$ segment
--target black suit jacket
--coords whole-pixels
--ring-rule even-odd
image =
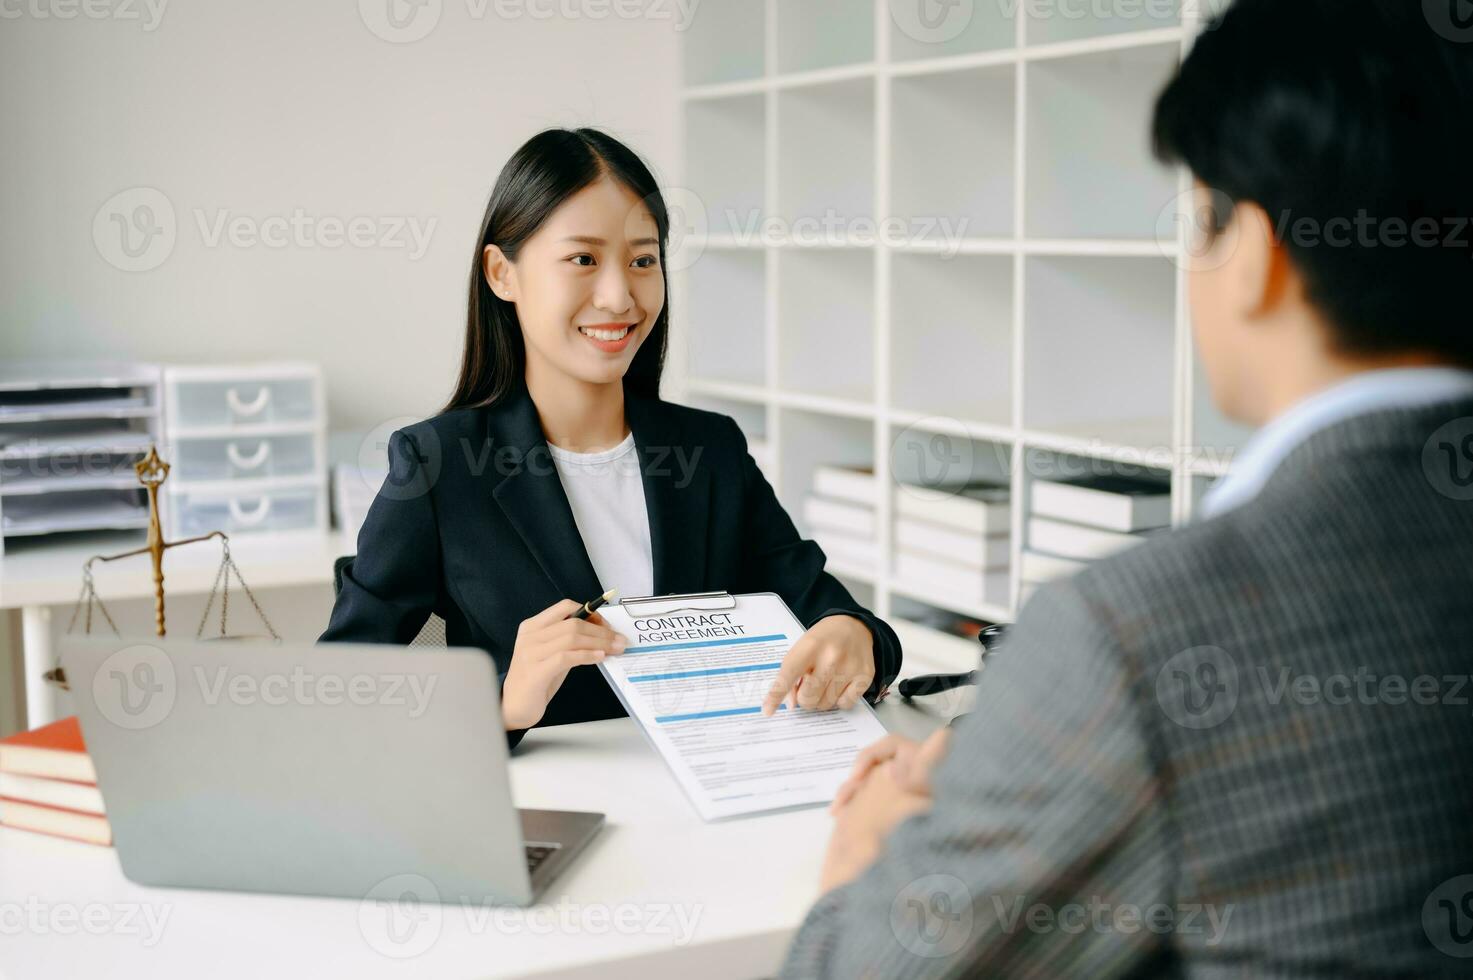
[[[520,622],[565,597],[583,601],[604,592],[587,554],[529,393],[524,388],[495,407],[455,410],[393,432],[389,444],[390,472],[361,526],[356,559],[344,569],[341,588],[322,641],[409,643],[432,612],[444,618],[448,645],[482,648],[491,655],[504,682]],[[728,416],[627,393],[625,415],[638,449],[651,534],[655,594],[719,590],[777,592],[806,628],[829,614],[849,614],[861,619],[873,633],[876,677],[865,697],[872,702],[897,675],[903,654],[891,627],[858,604],[846,588],[824,570],[825,556],[815,542],[802,538],[749,453],[740,427]],[[573,667],[539,724],[552,725],[624,716],[624,709],[595,666]],[[511,732],[513,746],[523,733]]]

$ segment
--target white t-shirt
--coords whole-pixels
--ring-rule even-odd
[[[618,589],[621,596],[642,596],[654,593],[652,544],[638,454],[632,433],[617,446],[597,453],[577,453],[548,444],[581,536],[602,589]],[[590,597],[575,596],[580,602]]]

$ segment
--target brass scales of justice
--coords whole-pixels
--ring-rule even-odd
[[[91,634],[94,607],[98,609],[115,636],[122,636],[95,587],[92,565],[96,562],[110,562],[145,554],[152,558],[155,608],[155,633],[159,638],[166,635],[163,559],[168,549],[218,538],[222,546],[222,557],[195,638],[204,639],[204,630],[217,594],[221,596],[219,634],[208,639],[255,639],[259,636],[227,635],[230,583],[232,572],[274,642],[282,641],[244,579],[230,552],[228,535],[219,530],[176,541],[166,541],[161,530],[158,490],[167,478],[171,466],[159,457],[156,446],[151,446],[148,455],[133,465],[139,481],[148,492],[149,520],[146,544],[140,548],[111,555],[94,555],[84,563],[82,587],[66,631],[69,636],[76,628],[79,616],[83,619],[83,634]],[[42,676],[47,682],[64,690],[70,690],[63,669],[59,664]]]

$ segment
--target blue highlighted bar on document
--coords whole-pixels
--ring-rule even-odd
[[[654,720],[660,724],[740,715],[757,714],[762,710],[760,706],[745,707],[674,715],[658,716]],[[787,704],[779,704],[777,710],[787,710]]]
[[[759,636],[745,636],[727,639],[696,641],[628,647],[621,655],[626,657],[631,654],[672,651],[764,642],[778,641],[787,639],[785,634],[779,633]]]
[[[703,676],[714,676],[763,670],[777,670],[781,666],[779,662],[766,663],[664,673],[657,673],[628,676],[629,683],[635,683],[679,679]]]

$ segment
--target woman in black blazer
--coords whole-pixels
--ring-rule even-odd
[[[394,432],[389,443],[390,472],[365,520],[322,641],[408,643],[433,612],[444,618],[448,645],[482,648],[495,659],[502,682],[502,710],[512,746],[529,727],[617,717],[626,713],[594,665],[626,645],[600,617],[568,619],[581,602],[624,584],[601,580],[595,562],[652,585],[651,593],[776,591],[808,629],[786,658],[762,709],[769,714],[782,702],[820,711],[878,698],[899,671],[902,651],[893,629],[864,608],[827,572],[821,548],[800,536],[749,453],[741,430],[730,417],[662,401],[657,393],[667,342],[666,209],[652,175],[629,148],[597,130],[546,130],[524,144],[503,169],[487,207],[471,276],[465,353],[456,392],[440,415]],[[558,461],[623,444],[639,468],[607,496],[567,493]]]

